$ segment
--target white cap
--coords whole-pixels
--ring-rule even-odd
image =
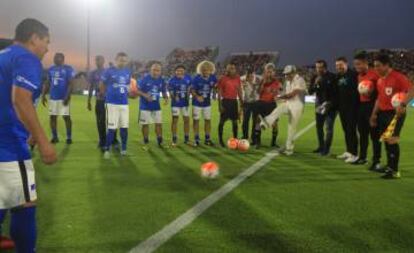
[[[284,74],[289,74],[293,72],[296,72],[296,67],[293,65],[288,65],[286,66],[285,67],[283,73]]]

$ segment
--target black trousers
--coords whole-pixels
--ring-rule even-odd
[[[355,156],[359,155],[358,154],[358,141],[357,128],[358,110],[358,106],[344,106],[340,108],[339,109],[339,114],[342,126],[344,133],[346,145],[346,151],[350,153]]]
[[[379,163],[381,156],[381,150],[380,133],[378,127],[372,128],[369,122],[372,111],[374,107],[374,102],[364,102],[360,104],[358,112],[358,129],[360,140],[360,148],[359,159],[367,159],[367,151],[369,144],[369,136],[371,139],[373,150],[373,163]]]
[[[256,111],[257,109],[256,108],[257,106],[255,102],[250,102],[252,103],[244,103],[243,108],[243,120],[242,125],[243,135],[243,139],[249,139],[249,126],[250,120],[251,118],[253,122],[251,128],[251,137],[253,140],[254,129],[257,122],[257,118],[254,117],[257,115]]]
[[[321,151],[329,153],[332,144],[334,131],[334,125],[337,114],[337,112],[333,110],[332,111],[328,111],[326,114],[322,114],[316,113],[316,128],[319,146],[318,149],[322,150]]]
[[[97,127],[99,138],[99,145],[100,147],[104,147],[106,143],[106,123],[107,125],[106,118],[106,114],[105,101],[103,100],[96,100],[95,108],[96,120]]]

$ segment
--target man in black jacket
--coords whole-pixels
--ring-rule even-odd
[[[346,163],[355,163],[358,159],[358,145],[357,124],[359,104],[358,79],[357,73],[349,69],[347,59],[344,57],[340,57],[336,59],[337,80],[336,78],[337,93],[338,109],[345,137],[346,147],[346,152],[336,158],[345,160]]]
[[[323,156],[325,156],[329,154],[333,138],[334,124],[337,113],[336,110],[336,106],[334,100],[336,96],[335,83],[335,75],[328,71],[326,60],[319,60],[315,62],[316,74],[317,75],[312,78],[308,92],[316,95],[315,107],[316,109],[316,125],[319,147],[312,152],[319,153]],[[326,136],[324,129],[326,126]]]

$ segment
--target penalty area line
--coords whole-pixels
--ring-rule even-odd
[[[175,235],[191,223],[214,204],[231,192],[243,182],[257,172],[277,156],[280,154],[276,151],[270,151],[265,154],[265,156],[231,180],[189,209],[173,221],[129,251],[129,253],[149,253],[153,252]],[[312,128],[317,123],[312,122],[296,134],[294,139],[296,140]]]

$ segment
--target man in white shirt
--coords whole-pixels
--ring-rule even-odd
[[[249,69],[245,75],[241,77],[243,96],[243,121],[242,125],[243,131],[243,139],[249,139],[249,127],[250,119],[251,117],[253,122],[252,126],[251,135],[253,135],[255,126],[257,121],[257,114],[256,112],[257,102],[259,99],[259,91],[260,87],[261,79],[258,75],[256,75],[252,69]],[[254,145],[254,143],[251,144]]]
[[[277,98],[283,102],[269,115],[264,118],[259,116],[261,121],[260,125],[262,129],[270,128],[282,114],[288,114],[289,119],[288,124],[288,134],[287,138],[286,147],[283,153],[286,155],[292,155],[294,147],[294,138],[299,121],[303,113],[304,107],[304,96],[306,92],[306,83],[304,79],[297,73],[296,67],[292,65],[287,65],[284,70],[283,73],[286,79],[285,88],[285,94],[280,96]]]

